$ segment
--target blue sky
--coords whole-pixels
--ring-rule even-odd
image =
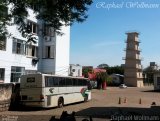
[[[89,18],[85,22],[80,24],[76,23],[71,27],[71,38],[70,59],[70,63],[75,64],[85,65],[97,67],[100,64],[105,63],[111,66],[124,64],[125,63],[122,57],[125,57],[125,51],[123,51],[126,46],[126,42],[125,44],[126,37],[125,33],[128,31],[136,31],[140,32],[139,38],[141,42],[140,47],[142,50],[141,55],[144,59],[143,58],[142,64],[145,68],[151,62],[156,62],[160,65],[160,0],[103,0],[94,0],[94,3],[90,7],[88,12]],[[144,7],[144,3],[149,5],[154,4],[158,4],[158,8],[149,8],[148,6]],[[97,5],[102,4],[102,3],[106,5],[111,4],[113,8],[107,9],[107,7]],[[121,8],[116,8],[113,4],[117,5],[121,3]],[[132,5],[137,4],[132,8],[127,5]]]

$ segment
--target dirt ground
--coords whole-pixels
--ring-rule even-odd
[[[126,89],[121,89],[117,87],[108,87],[107,90],[95,90],[97,89],[92,90],[92,100],[88,102],[84,103],[78,103],[70,105],[65,106],[62,108],[41,109],[21,108],[20,110],[14,111],[10,111],[0,112],[0,120],[4,121],[8,118],[8,121],[38,121],[52,121],[54,115],[57,119],[61,115],[63,111],[67,111],[68,113],[72,113],[72,111],[75,111],[75,116],[76,114],[77,121],[82,121],[80,120],[86,117],[87,118],[92,115],[93,121],[106,121],[112,119],[114,119],[116,115],[122,114],[123,115],[130,115],[128,114],[137,115],[144,115],[148,116],[160,115],[160,92],[157,92],[153,91],[153,87],[151,85],[150,87],[138,88],[131,87]],[[155,117],[155,120],[160,120],[160,117]],[[151,105],[153,101],[157,105]]]

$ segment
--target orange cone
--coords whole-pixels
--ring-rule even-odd
[[[156,102],[152,102],[152,104],[150,105],[155,106],[156,104]]]
[[[142,104],[142,101],[140,97],[139,102],[139,104]]]
[[[127,103],[127,98],[125,96],[124,103]]]
[[[118,104],[121,104],[121,98],[119,96],[119,100]]]

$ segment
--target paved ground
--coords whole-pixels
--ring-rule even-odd
[[[129,114],[136,115],[142,115],[142,114],[147,116],[160,115],[160,92],[155,92],[153,91],[153,87],[135,88],[120,89],[116,87],[108,87],[107,90],[92,90],[92,100],[88,102],[84,103],[79,103],[72,105],[68,105],[62,108],[42,109],[31,109],[27,108],[23,109],[22,107],[21,111],[12,111],[0,112],[1,118],[0,116],[0,120],[6,121],[4,120],[7,119],[12,119],[12,121],[22,121],[20,120],[27,121],[27,120],[34,121],[52,121],[53,116],[59,117],[63,111],[67,111],[70,113],[73,111],[77,112],[76,113],[77,121],[81,121],[82,118],[91,116],[93,117],[93,121],[106,121],[110,119],[111,118],[117,120],[115,119],[116,117],[115,116],[120,114],[125,115],[131,115]],[[156,106],[151,107],[152,102],[156,102]],[[154,116],[155,120],[160,120],[160,117],[155,117]],[[149,117],[152,118],[154,117]]]

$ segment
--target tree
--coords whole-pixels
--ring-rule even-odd
[[[106,89],[106,83],[108,78],[108,76],[107,72],[99,72],[97,73],[96,73],[97,87],[99,89],[104,88],[102,89]],[[103,85],[104,83],[105,85]]]
[[[103,68],[101,69],[107,68],[110,66],[107,64],[101,64],[96,67],[101,68]]]
[[[8,34],[7,32],[6,25],[10,25],[10,22],[11,18],[15,18],[15,23],[19,26],[19,30],[22,34],[23,37],[28,37],[32,36],[30,33],[29,29],[26,22],[25,23],[25,19],[28,15],[28,13],[27,8],[30,7],[34,8],[34,12],[38,15],[36,17],[40,20],[44,20],[46,24],[50,25],[49,26],[54,28],[55,32],[59,33],[57,34],[62,34],[61,29],[61,27],[65,25],[66,26],[71,25],[75,22],[82,22],[86,20],[87,16],[86,11],[87,13],[88,7],[88,6],[92,4],[92,0],[0,0],[0,36],[3,36]],[[7,6],[11,4],[13,6],[9,14],[6,13],[7,9]]]
[[[119,74],[123,75],[124,73],[124,68],[120,66],[116,65],[118,66],[108,67],[107,70],[108,74],[114,74],[112,73]]]
[[[154,79],[154,73],[159,71],[157,67],[158,66],[149,66],[147,67],[143,70],[144,75],[145,74],[146,74],[146,78],[145,83],[151,84],[152,83],[153,85]]]
[[[93,68],[89,67],[84,67],[82,70],[82,75],[86,78],[88,78],[88,73],[92,73],[93,72]]]

